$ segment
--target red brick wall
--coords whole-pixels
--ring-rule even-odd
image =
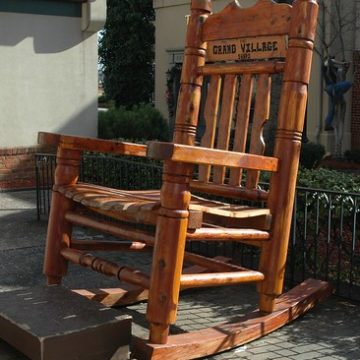
[[[352,92],[352,107],[351,128],[351,150],[360,150],[360,51],[354,51],[353,56],[354,76]]]
[[[11,189],[31,188],[35,188],[36,183],[35,164],[35,154],[45,149],[38,146],[33,147],[15,148],[0,149],[0,190]]]

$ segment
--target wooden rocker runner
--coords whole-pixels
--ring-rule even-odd
[[[149,339],[135,339],[135,349],[140,358],[183,359],[204,356],[240,345],[274,330],[300,315],[330,293],[329,286],[321,281],[310,280],[282,295],[284,275],[308,88],[318,8],[316,0],[295,0],[293,6],[260,0],[252,7],[243,9],[234,1],[221,11],[213,14],[211,0],[192,0],[186,42],[173,142],[168,143],[154,142],[144,145],[43,133],[39,135],[39,143],[58,144],[57,165],[47,240],[44,270],[49,284],[59,284],[70,261],[129,283],[129,293],[121,303],[148,298],[147,315],[150,332]],[[241,322],[224,324],[193,333],[169,335],[169,325],[175,323],[180,289],[229,285],[256,281],[259,298],[259,310],[243,318]],[[160,159],[164,161],[162,189],[153,191],[122,191],[78,182],[80,157],[83,151],[95,151]],[[242,242],[260,248],[259,269],[246,269],[238,265],[186,252],[185,243],[191,241],[229,241]],[[121,264],[112,263],[89,254],[89,250],[142,251],[154,249],[151,276]],[[283,79],[273,155],[264,156],[265,146],[262,134],[264,126],[270,115],[272,75],[281,74]],[[82,241],[71,238],[72,225],[87,226],[119,237],[121,241]],[[199,145],[195,142],[201,103],[206,129]],[[271,172],[269,191],[260,190],[258,186],[260,172]],[[206,271],[202,273],[183,271],[183,262],[201,266]],[[229,204],[205,199],[207,194],[230,199]],[[139,222],[155,227],[155,231],[140,230],[134,226]],[[241,199],[257,203],[259,207],[231,204]],[[96,214],[106,215],[121,222],[100,221]],[[115,300],[117,291],[111,290]],[[135,288],[137,296],[130,295]]]

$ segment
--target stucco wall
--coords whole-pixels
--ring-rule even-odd
[[[321,76],[321,66],[318,55],[315,53],[314,58],[312,78],[320,77],[317,83],[313,81],[310,85],[309,105],[311,120],[311,127],[309,133],[311,140],[316,141],[316,136],[318,133],[319,118],[316,116],[319,112],[321,100],[323,105],[321,116],[322,126],[328,112],[329,98],[325,91]],[[353,14],[356,14],[356,2],[359,0],[346,0],[346,10],[343,10],[341,19],[343,28],[342,33],[344,41],[345,57],[346,61],[352,62],[353,58],[353,52],[356,47],[356,35],[358,32]],[[343,57],[340,49],[339,36],[335,37],[335,32],[332,22],[339,28],[339,21],[335,14],[336,10],[332,8],[333,13],[331,17],[329,13],[324,14],[326,19],[322,20],[323,15],[320,11],[319,26],[325,27],[325,34],[326,42],[329,44],[334,36],[336,40],[332,45],[329,53],[337,58],[336,59],[342,61]],[[351,148],[352,101],[352,89],[345,96],[347,106],[344,124],[344,131],[342,149],[342,153]],[[334,132],[328,132],[323,130],[323,125],[321,131],[318,137],[320,141],[326,148],[327,152],[333,153],[335,146],[335,136]],[[347,80],[353,82],[354,78],[354,67],[352,63],[347,75]],[[317,42],[317,48],[321,50],[320,40],[318,35]],[[327,5],[331,4],[331,0],[327,0]],[[318,34],[322,33],[318,28]],[[332,2],[333,7],[336,2]]]
[[[97,35],[92,31],[82,31],[82,28],[88,27],[91,16],[87,13],[87,19],[82,19],[80,10],[80,16],[66,16],[44,15],[2,11],[0,15],[0,77],[1,81],[0,94],[0,148],[35,145],[37,132],[42,131],[58,132],[82,135],[97,136]],[[107,8],[105,0],[97,0],[103,8]],[[105,11],[103,15],[105,21]]]

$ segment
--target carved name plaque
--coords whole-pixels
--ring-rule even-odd
[[[244,38],[208,41],[207,61],[241,61],[261,59],[279,58],[283,58],[286,56],[287,48],[287,36],[264,36],[260,37]]]

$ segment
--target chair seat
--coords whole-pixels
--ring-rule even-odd
[[[160,190],[125,191],[91,184],[78,183],[74,185],[60,186],[56,186],[54,190],[92,210],[111,217],[126,221],[155,225],[160,204]],[[199,228],[203,225],[203,220],[210,223],[216,218],[228,219],[232,220],[231,226],[236,227],[237,220],[241,225],[248,219],[270,217],[270,211],[266,208],[253,208],[248,206],[227,204],[222,202],[205,199],[197,196],[192,195],[188,229],[194,229]]]

